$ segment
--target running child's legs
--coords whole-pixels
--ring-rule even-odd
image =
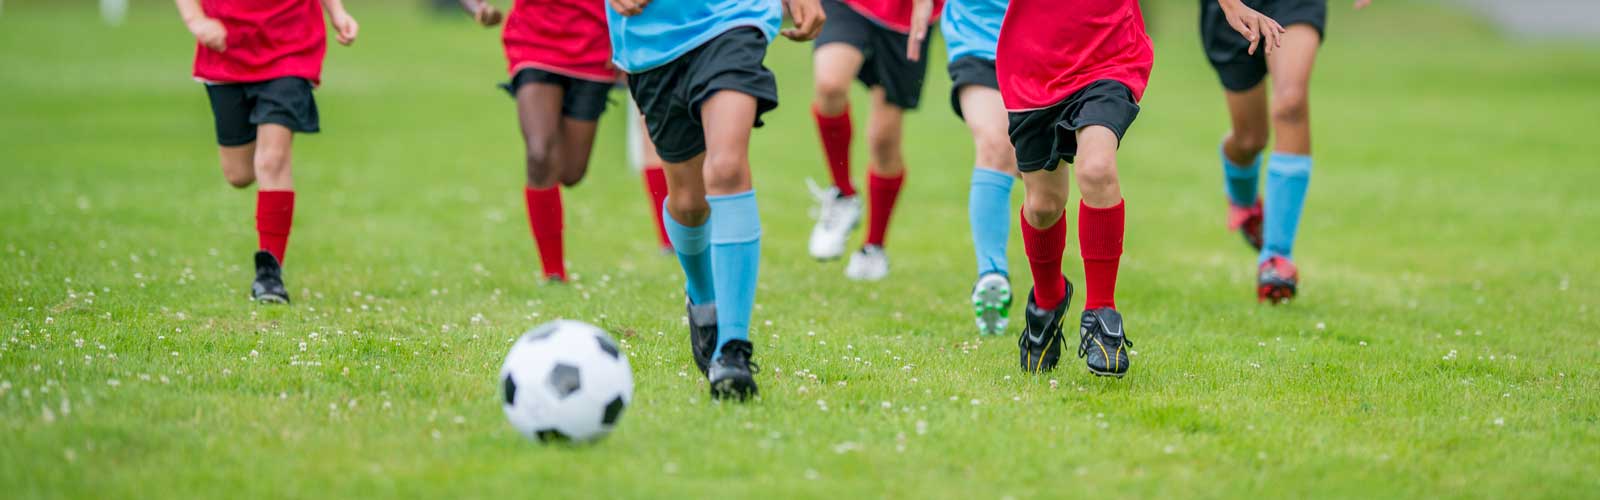
[[[564,90],[558,85],[540,82],[522,84],[515,91],[518,119],[525,146],[525,199],[530,228],[538,248],[543,276],[558,281],[565,281],[563,229],[564,212],[559,183],[563,181],[565,167],[561,158],[567,148],[563,147],[562,112]]]
[[[973,137],[975,153],[975,163],[969,191],[969,221],[976,257],[978,275],[994,273],[1008,274],[1007,253],[1011,212],[1010,199],[1013,180],[1017,174],[1015,154],[1007,133],[1007,115],[998,90],[980,85],[966,85],[959,90],[958,95],[964,119]]]
[[[827,43],[816,48],[814,55],[814,95],[813,113],[832,179],[841,196],[850,196],[856,193],[851,177],[850,156],[853,128],[849,113],[849,90],[865,61],[865,56],[858,48],[847,43]]]
[[[869,164],[869,220],[866,244],[882,247],[885,243],[889,222],[905,177],[906,167],[902,150],[903,110],[898,106],[887,101],[885,89],[874,86],[871,90],[873,106],[869,119],[868,130],[869,151],[871,160]]]
[[[1288,26],[1279,49],[1266,59],[1272,80],[1271,115],[1276,137],[1272,155],[1269,159],[1264,208],[1263,245],[1259,260],[1264,261],[1273,255],[1291,258],[1296,235],[1312,169],[1308,92],[1308,85],[1320,40],[1320,33],[1308,23]]]
[[[255,183],[255,142],[237,146],[219,146],[219,158],[221,167],[225,180],[232,186],[236,188],[245,188]]]
[[[257,207],[256,214],[259,247],[271,253],[280,263],[284,261],[288,238],[292,224],[294,204],[294,193],[291,173],[293,132],[285,126],[273,123],[262,123],[257,128],[257,139],[253,144],[254,151],[253,174],[258,183]]]
[[[707,148],[704,160],[706,198],[713,215],[711,222],[711,257],[716,270],[713,280],[717,301],[718,339],[714,359],[721,356],[723,345],[732,340],[748,340],[759,266],[761,226],[752,184],[748,153],[752,124],[757,116],[757,99],[742,92],[724,90],[711,95],[701,104],[701,115]]]
[[[1082,198],[1079,208],[1079,223],[1078,230],[1081,255],[1085,271],[1086,298],[1084,307],[1086,311],[1104,307],[1115,308],[1114,295],[1124,236],[1125,212],[1117,168],[1116,155],[1119,139],[1113,131],[1103,126],[1091,125],[1077,131],[1078,151],[1074,170]]]

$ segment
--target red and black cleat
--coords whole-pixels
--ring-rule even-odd
[[[1263,244],[1262,230],[1263,218],[1262,200],[1258,199],[1251,207],[1244,207],[1228,202],[1228,230],[1233,231],[1238,231],[1243,237],[1247,244],[1259,252]]]
[[[1297,292],[1298,280],[1298,271],[1294,263],[1288,259],[1280,256],[1273,256],[1261,264],[1258,270],[1258,302],[1267,302],[1273,305],[1287,302],[1294,298]]]

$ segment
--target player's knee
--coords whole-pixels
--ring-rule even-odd
[[[693,226],[701,225],[709,217],[710,207],[706,199],[702,196],[695,196],[673,195],[665,199],[664,206],[674,221],[684,225]]]
[[[244,188],[249,186],[254,183],[255,179],[253,172],[245,171],[248,169],[224,169],[224,175],[225,179],[233,188]]]
[[[1026,194],[1023,205],[1023,216],[1029,224],[1036,228],[1045,228],[1051,226],[1062,217],[1067,200],[1065,193],[1043,192],[1033,191]]]
[[[1075,175],[1081,189],[1087,192],[1092,192],[1117,184],[1117,171],[1114,156],[1110,155],[1078,156],[1075,167]]]
[[[708,190],[724,193],[743,191],[750,185],[750,175],[746,160],[735,155],[719,155],[707,154],[703,168],[705,184]]]
[[[825,109],[834,108],[841,108],[848,105],[848,94],[851,80],[847,78],[836,78],[819,75],[815,82],[815,96],[818,106]]]
[[[564,186],[569,188],[576,187],[585,177],[584,171],[579,171],[577,172],[564,172],[561,176],[559,181]]]
[[[873,163],[880,165],[899,165],[902,152],[902,141],[898,130],[882,126],[875,126],[869,133],[868,141],[869,145],[869,150]]]
[[[1308,121],[1309,115],[1309,104],[1306,92],[1301,88],[1295,86],[1288,89],[1278,89],[1274,92],[1271,112],[1274,122],[1280,124],[1302,124]]]
[[[980,166],[1006,171],[1014,170],[1015,156],[1013,146],[1006,135],[997,133],[990,134],[980,134],[975,137],[975,146],[977,160]]]
[[[537,143],[537,141],[529,141],[525,153],[525,167],[528,183],[537,187],[547,186],[558,181],[562,181],[554,164],[553,148],[545,144]]]
[[[254,172],[256,176],[265,177],[278,177],[288,174],[290,166],[290,155],[288,151],[283,149],[258,149],[254,157]]]
[[[1232,136],[1229,140],[1236,149],[1246,152],[1249,156],[1253,156],[1266,148],[1269,140],[1269,132],[1265,129],[1243,131],[1235,130]]]

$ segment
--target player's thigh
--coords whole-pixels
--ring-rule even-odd
[[[757,100],[754,96],[734,90],[722,90],[714,93],[701,104],[701,117],[706,143],[705,170],[707,191],[711,195],[732,194],[748,191],[751,187],[748,157],[749,141],[757,113]]]
[[[1268,71],[1271,76],[1274,100],[1289,94],[1298,93],[1302,98],[1309,83],[1318,50],[1321,43],[1321,35],[1313,25],[1301,23],[1288,26],[1281,40],[1281,45],[1267,56]]]
[[[255,142],[236,146],[219,146],[219,158],[222,170],[226,180],[235,187],[246,187],[255,181],[254,168]]]
[[[958,91],[957,97],[960,104],[963,118],[973,136],[978,166],[1008,173],[1015,173],[1015,153],[1007,134],[1008,118],[999,90],[981,85],[964,85]]]
[[[830,93],[847,92],[851,83],[859,72],[865,60],[865,56],[860,49],[848,43],[835,42],[821,45],[816,48],[813,55],[814,63],[813,67],[815,84],[819,93]]]
[[[567,117],[562,119],[560,139],[560,152],[559,157],[563,163],[561,177],[561,182],[569,187],[577,184],[584,176],[587,170],[598,127],[598,121]]]
[[[1076,131],[1077,143],[1077,151],[1075,157],[1075,175],[1080,184],[1091,184],[1098,185],[1115,183],[1117,178],[1116,154],[1119,146],[1119,138],[1112,129],[1101,125],[1088,125]]]
[[[546,82],[523,83],[517,87],[514,94],[517,107],[518,122],[527,147],[530,160],[538,156],[546,156],[552,153],[560,131],[565,90],[559,85]]]

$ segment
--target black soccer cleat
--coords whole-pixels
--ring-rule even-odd
[[[711,396],[715,399],[733,398],[742,401],[759,394],[753,375],[759,372],[759,366],[751,360],[754,345],[744,340],[731,340],[723,345],[720,356],[711,362],[708,374]]]
[[[286,304],[290,302],[288,293],[282,279],[282,269],[277,259],[269,252],[261,250],[254,255],[256,274],[252,287],[251,294],[252,300],[263,303]]]
[[[686,306],[689,328],[689,337],[692,356],[696,365],[703,375],[708,375],[708,368],[717,339],[718,329],[715,304],[695,305],[689,302]]]
[[[1018,340],[1021,367],[1024,372],[1036,374],[1054,369],[1060,359],[1061,346],[1064,341],[1062,324],[1073,294],[1072,282],[1066,281],[1065,296],[1053,310],[1042,309],[1036,304],[1033,290],[1029,290],[1025,312],[1025,327]]]
[[[1107,376],[1121,378],[1129,368],[1128,349],[1134,345],[1125,335],[1122,318],[1119,312],[1108,307],[1084,311],[1081,317],[1079,357],[1085,358],[1088,370],[1098,376]]]

